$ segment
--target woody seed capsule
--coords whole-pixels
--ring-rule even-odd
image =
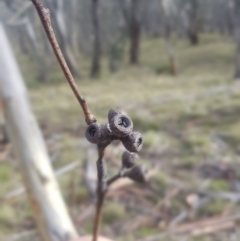
[[[123,138],[121,138],[121,140],[125,148],[130,152],[138,152],[142,149],[143,143],[143,139],[141,133],[137,132],[131,132],[129,135]]]
[[[113,117],[119,114],[121,114],[121,111],[114,109],[110,109],[108,113],[108,119],[109,123],[110,123]]]
[[[111,132],[110,134],[110,131],[108,127],[108,124],[104,125],[101,125],[101,141],[103,142],[107,140],[109,140]]]
[[[92,123],[94,124],[89,125],[86,130],[85,135],[86,139],[91,143],[96,144],[98,144],[108,139],[109,137],[109,131],[107,127],[107,125],[101,125],[97,123]]]
[[[114,135],[118,137],[124,137],[130,134],[133,128],[133,124],[131,118],[124,114],[116,114],[111,120],[109,124],[110,124],[110,128],[113,134]]]
[[[122,155],[122,167],[125,168],[132,168],[135,164],[137,155],[135,154],[137,153],[132,153],[128,151],[125,151]]]
[[[136,166],[131,169],[131,170],[126,173],[125,172],[125,176],[126,176],[132,180],[139,183],[145,183],[147,180],[147,169],[143,166]]]

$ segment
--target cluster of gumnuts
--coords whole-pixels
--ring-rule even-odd
[[[137,182],[142,183],[146,181],[146,175],[147,171],[144,167],[140,165],[136,165],[137,153],[142,149],[143,143],[143,139],[141,133],[133,130],[133,123],[130,117],[118,110],[111,109],[108,114],[108,124],[102,125],[98,123],[93,123],[87,127],[85,135],[87,140],[91,143],[96,144],[98,148],[105,147],[115,140],[120,140],[126,149],[122,155],[122,166],[120,171],[117,177],[127,177]]]

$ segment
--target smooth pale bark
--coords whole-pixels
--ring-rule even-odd
[[[20,168],[29,197],[35,219],[37,223],[43,241],[66,241],[77,238],[77,234],[74,228],[61,195],[58,184],[55,179],[43,138],[31,109],[28,99],[27,92],[22,78],[4,30],[0,23],[0,44],[1,48],[0,61],[0,95],[3,101],[4,112],[9,135],[20,162]]]

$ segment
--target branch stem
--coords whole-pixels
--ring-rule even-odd
[[[99,229],[101,221],[103,205],[105,197],[106,192],[101,192],[103,193],[99,193],[97,197],[96,213],[95,216],[93,232],[93,239],[91,240],[96,241],[97,241],[99,232]]]
[[[49,9],[47,9],[42,5],[41,0],[31,0],[35,7],[41,20],[43,26],[48,38],[56,57],[68,82],[72,90],[82,109],[85,116],[85,120],[88,125],[92,123],[96,122],[96,120],[94,116],[91,112],[87,105],[86,101],[83,97],[78,89],[77,85],[69,68],[66,62],[58,43],[54,32],[51,24],[50,13]]]
[[[105,164],[103,159],[105,150],[107,146],[111,143],[112,140],[111,139],[103,143],[98,144],[98,159],[96,164],[97,166],[98,181],[97,190],[96,195],[97,193],[97,198],[96,211],[94,223],[93,232],[93,241],[97,241],[99,231],[99,227],[101,222],[102,213],[102,209],[105,197],[105,195],[107,191],[107,184],[105,179],[106,177],[106,173]]]
[[[115,175],[108,180],[107,181],[107,187],[108,187],[114,182],[120,178],[122,177],[121,173],[119,173]]]

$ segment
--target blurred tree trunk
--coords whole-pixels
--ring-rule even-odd
[[[133,64],[138,64],[139,62],[139,50],[140,46],[141,28],[140,23],[138,20],[138,16],[137,18],[138,13],[139,1],[141,0],[132,0],[131,5],[130,15],[129,24],[130,45],[130,63]]]
[[[38,74],[38,78],[37,78],[40,82],[44,82],[46,80],[47,76],[47,68],[46,64],[47,60],[45,59],[43,54],[39,47],[39,42],[36,35],[35,29],[33,26],[33,15],[31,19],[31,15],[27,13],[27,12],[32,5],[31,2],[26,2],[23,4],[19,5],[19,3],[12,1],[7,4],[8,9],[12,11],[13,13],[7,22],[8,26],[14,27],[16,28],[16,32],[18,32],[19,45],[23,53],[29,56],[33,59],[32,60],[37,62]]]
[[[237,43],[236,58],[236,67],[235,78],[240,79],[240,43]]]
[[[67,3],[65,0],[65,6],[67,4],[69,7],[69,15],[71,15],[71,18],[67,18],[69,22],[68,24],[69,28],[69,32],[71,33],[69,37],[70,37],[70,43],[74,52],[75,55],[79,60],[80,56],[79,51],[80,53],[79,44],[80,35],[79,26],[79,11],[81,7],[78,1],[79,0],[71,0],[69,4],[67,0]]]
[[[1,99],[0,102],[0,129],[1,137],[0,142],[1,144],[5,144],[9,142],[9,139],[7,133],[5,119],[3,111],[3,104]]]
[[[3,101],[4,114],[6,119],[7,130],[16,152],[19,158],[22,175],[28,194],[34,216],[43,241],[68,241],[77,238],[77,234],[70,219],[61,195],[58,184],[54,176],[44,141],[30,106],[25,86],[5,32],[0,23],[0,44],[1,48],[0,63],[0,95]]]
[[[94,38],[93,47],[92,65],[91,70],[91,77],[95,77],[99,76],[100,72],[100,67],[101,49],[101,40],[100,36],[99,19],[99,0],[92,0],[92,12],[93,30],[93,34]]]
[[[47,0],[46,5],[50,10],[51,12],[51,16],[55,27],[54,31],[56,32],[58,39],[59,45],[62,51],[70,70],[75,77],[79,76],[79,70],[77,62],[73,53],[69,45],[68,37],[68,33],[64,17],[63,4],[63,0],[50,0],[52,1]]]
[[[234,2],[231,6],[230,4],[230,11],[233,17],[234,27],[234,35],[237,46],[236,53],[236,65],[235,78],[240,79],[240,0],[234,0]]]
[[[198,31],[197,31],[195,26],[192,24],[191,25],[191,26],[188,32],[188,35],[191,45],[198,45],[199,41],[199,36]]]
[[[29,54],[31,50],[30,51],[28,44],[27,46],[27,42],[26,35],[21,27],[20,26],[17,30],[18,34],[18,42],[21,50],[24,55],[29,55]]]
[[[126,33],[123,29],[119,28],[118,29],[118,33],[119,33],[111,42],[109,49],[109,68],[110,72],[114,73],[115,72],[118,70],[120,65],[123,60],[124,56],[124,49],[125,43]]]
[[[128,3],[127,3],[123,0],[118,0],[118,3],[125,21],[127,27],[129,42],[130,40],[129,59],[130,64],[136,65],[139,64],[139,53],[140,49],[141,33],[141,26],[144,19],[140,19],[140,1],[142,0],[131,0],[130,5],[130,7],[128,7]],[[127,8],[131,9],[129,10],[129,12]]]
[[[170,37],[170,31],[166,30],[166,32],[167,32],[165,36],[166,42],[166,47],[168,55],[170,67],[172,75],[177,75],[178,73],[178,66],[176,58],[175,53]]]
[[[163,21],[165,42],[166,42],[166,47],[169,59],[170,66],[171,72],[173,75],[177,75],[178,73],[178,64],[176,59],[175,52],[173,46],[171,42],[171,34],[170,30],[169,17],[165,8],[166,4],[164,1],[165,0],[160,0],[160,8],[162,16]]]
[[[199,37],[198,20],[198,14],[199,4],[199,0],[190,0],[190,4],[191,8],[190,13],[189,25],[188,34],[187,32],[191,45],[198,45],[199,41]]]
[[[227,5],[227,29],[228,33],[230,36],[234,35],[234,21],[233,4],[232,2],[228,2]]]
[[[30,44],[30,46],[33,48],[28,52],[30,52],[29,55],[35,60],[36,60],[38,71],[38,75],[37,77],[38,81],[43,82],[45,82],[47,78],[47,72],[48,74],[47,67],[47,60],[44,56],[41,49],[36,35],[35,30],[30,19],[29,18],[25,18],[24,24],[22,26],[18,26],[23,29],[22,32],[22,34],[26,35]]]

